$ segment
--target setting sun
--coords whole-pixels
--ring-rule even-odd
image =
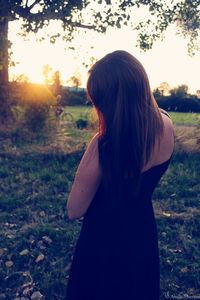
[[[119,49],[126,50],[136,56],[144,65],[148,73],[152,88],[158,87],[162,81],[168,82],[171,87],[183,84],[187,84],[192,92],[196,92],[200,87],[198,76],[200,65],[200,55],[198,52],[194,57],[190,57],[187,52],[187,41],[175,34],[175,30],[172,26],[168,29],[164,41],[156,41],[152,49],[145,52],[135,47],[136,41],[136,34],[130,29],[125,27],[121,29],[109,29],[106,34],[99,34],[90,31],[86,32],[79,31],[75,35],[72,45],[64,43],[60,38],[53,44],[46,40],[38,42],[33,34],[28,36],[29,40],[26,41],[21,37],[16,34],[20,31],[17,21],[10,24],[9,37],[12,43],[13,58],[14,62],[17,62],[16,66],[10,69],[10,79],[14,78],[18,75],[24,73],[31,81],[40,83],[44,82],[44,77],[42,73],[43,66],[48,64],[52,69],[52,71],[59,71],[61,75],[62,84],[66,85],[69,78],[78,72],[81,76],[82,87],[85,86],[87,75],[87,65],[91,64],[91,57],[98,59],[109,52]],[[48,33],[55,29],[55,22],[48,29]],[[75,50],[68,50],[71,46],[75,47]]]

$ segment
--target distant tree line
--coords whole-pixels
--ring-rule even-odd
[[[48,102],[48,98],[51,103],[53,98],[56,105],[56,98],[59,94],[61,98],[61,105],[66,106],[91,105],[84,88],[80,88],[76,81],[71,79],[71,83],[74,81],[73,87],[62,86],[59,77],[59,73],[55,71],[51,84],[42,85],[30,83],[23,80],[22,82],[15,81],[9,83],[10,85],[11,102],[13,105],[26,103],[33,100],[34,94],[37,99],[37,102]],[[196,94],[191,94],[187,91],[189,90],[187,85],[183,84],[173,88],[170,88],[169,84],[164,81],[161,85],[153,90],[153,94],[159,106],[160,107],[168,111],[187,112],[200,112],[200,90],[196,90]],[[33,94],[33,88],[38,93]]]
[[[170,88],[168,84],[169,83],[163,82],[158,88],[154,89],[153,93],[156,100],[159,106],[160,107],[168,111],[187,112],[200,112],[200,90],[196,90],[196,94],[190,94],[188,91],[189,89],[187,85],[183,84],[178,86],[179,87],[171,88]]]
[[[168,83],[164,82],[158,88],[154,89],[153,94],[159,106],[160,107],[168,111],[187,112],[200,112],[200,90],[196,90],[196,94],[190,94],[188,91],[189,89],[187,85],[183,84],[173,88],[170,88]],[[67,88],[62,88],[62,99],[63,105],[91,105],[91,103],[88,99],[86,93],[84,89],[76,88],[71,89]]]

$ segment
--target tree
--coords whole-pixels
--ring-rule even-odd
[[[52,79],[52,85],[53,93],[56,97],[57,96],[61,94],[61,84],[60,73],[59,71],[55,71],[53,74]]]
[[[153,94],[156,100],[162,97],[163,95],[159,89],[160,88],[156,88],[153,90]]]
[[[177,87],[170,90],[171,97],[172,96],[178,98],[186,98],[188,95],[188,86],[184,84],[183,84],[181,85],[180,85]]]
[[[51,0],[0,0],[0,120],[7,120],[11,114],[8,103],[8,45],[8,22],[18,19],[23,20],[22,30],[24,33],[31,32],[37,33],[40,28],[47,26],[50,20],[60,20],[66,33],[63,37],[70,42],[74,32],[78,28],[95,30],[99,32],[105,32],[109,26],[115,26],[119,28],[123,25],[131,24],[133,28],[138,30],[138,44],[143,49],[147,49],[151,48],[154,41],[158,38],[162,37],[164,32],[169,25],[174,23],[179,26],[179,30],[182,34],[190,36],[190,45],[194,44],[194,42],[199,36],[200,20],[199,10],[200,6],[199,0],[160,1],[162,0],[120,0],[115,1],[107,0]],[[136,24],[133,21],[131,17],[133,10],[138,7],[146,7],[149,12],[149,18]],[[51,37],[51,41],[54,42],[60,33]],[[191,52],[194,49],[190,47]]]
[[[71,76],[67,82],[68,82],[73,86],[71,87],[75,87],[77,90],[81,85],[81,79],[80,74],[76,73],[76,74]]]
[[[158,88],[158,89],[160,92],[162,96],[168,96],[170,93],[170,87],[168,83],[166,82],[162,82]]]
[[[51,82],[50,76],[51,76],[52,69],[49,64],[45,64],[47,65],[44,65],[42,69],[42,73],[44,77],[44,81],[45,85],[49,85]]]
[[[198,98],[200,98],[200,92],[199,88],[196,92],[197,99]]]

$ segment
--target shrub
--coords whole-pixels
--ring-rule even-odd
[[[49,114],[50,108],[55,102],[55,98],[50,90],[46,86],[34,84],[26,84],[23,91],[23,96],[21,104],[24,108],[23,122],[24,124],[27,128],[28,129],[32,131],[39,131],[43,130],[46,124]]]
[[[24,122],[28,129],[32,131],[42,130],[45,127],[47,119],[49,115],[49,111],[50,107],[48,104],[40,103],[30,103],[27,107],[25,111],[24,118]]]
[[[63,96],[62,103],[64,105],[74,106],[79,105],[84,105],[86,104],[85,99],[80,96],[77,94],[69,92],[67,96],[66,94],[64,98]]]
[[[184,112],[196,112],[196,113],[200,112],[200,100],[197,98],[181,98],[169,96],[165,97],[163,97],[159,99],[157,99],[158,106],[164,109],[169,111]]]
[[[88,120],[87,119],[83,119],[81,118],[77,120],[76,123],[77,128],[80,129],[86,128],[88,125]]]
[[[62,91],[62,105],[76,106],[77,105],[87,105],[91,104],[90,101],[88,101],[85,90],[76,90],[70,91],[69,89],[65,88]]]

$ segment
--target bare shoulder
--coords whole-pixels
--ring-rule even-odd
[[[159,144],[156,143],[156,144],[151,162],[150,163],[151,166],[157,165],[162,163],[168,160],[171,156],[173,152],[174,148],[174,129],[172,121],[168,114],[165,113],[165,112],[161,113],[163,119],[164,127],[164,131]]]
[[[174,146],[174,127],[171,119],[167,114],[161,113],[163,119],[164,127],[164,131],[163,135],[161,139],[159,155],[161,160],[166,160],[170,158],[173,152]]]
[[[95,134],[88,144],[86,149],[83,155],[77,171],[77,173],[81,173],[79,172],[82,171],[96,167],[97,167],[98,163],[99,163],[98,146],[98,141],[99,133]]]
[[[164,137],[163,135],[164,140],[167,139],[167,140],[172,142],[173,145],[174,139],[174,128],[171,118],[167,115],[163,113],[161,113],[163,119],[164,125]]]
[[[91,151],[89,152],[97,151],[98,149],[98,143],[99,137],[99,133],[96,133],[92,138],[89,143],[87,147],[86,151]]]

